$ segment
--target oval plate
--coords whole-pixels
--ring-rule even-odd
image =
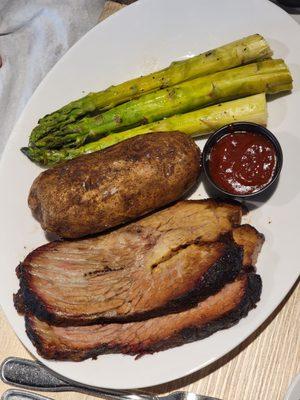
[[[0,244],[1,248],[0,293],[1,304],[14,330],[28,350],[38,357],[25,332],[23,318],[18,316],[13,306],[12,295],[19,288],[14,269],[28,252],[47,241],[39,225],[33,218],[27,205],[27,196],[33,180],[41,170],[22,155],[19,148],[27,144],[29,133],[41,116],[88,92],[103,89],[112,84],[147,73],[168,65],[171,61],[191,56],[253,33],[260,33],[266,37],[274,51],[276,57],[283,57],[290,66],[295,82],[295,88],[292,93],[269,102],[269,127],[278,137],[282,145],[284,156],[284,165],[279,184],[274,195],[263,204],[254,204],[255,209],[245,219],[266,235],[266,242],[259,259],[258,270],[262,276],[264,287],[261,301],[256,309],[237,325],[203,340],[137,359],[133,357],[120,355],[108,355],[79,363],[42,361],[51,369],[68,378],[85,384],[102,387],[131,388],[151,386],[175,379],[196,371],[214,361],[235,347],[249,335],[267,318],[288,292],[298,276],[299,262],[298,242],[300,235],[300,198],[299,127],[300,27],[283,11],[268,1],[258,0],[184,0],[142,0],[117,13],[94,28],[69,51],[50,72],[35,92],[15,127],[3,155],[0,170],[0,181],[2,192],[0,203]],[[193,198],[202,198],[207,196],[201,184]],[[201,148],[205,142],[198,140]]]

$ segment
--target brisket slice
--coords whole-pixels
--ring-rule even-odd
[[[183,201],[111,233],[92,238],[65,242],[53,242],[40,247],[28,255],[17,269],[21,290],[15,297],[15,304],[19,312],[26,310],[52,323],[84,324],[91,323],[107,318],[121,318],[129,315],[140,314],[153,309],[163,307],[165,303],[184,295],[184,291],[194,290],[196,280],[203,280],[204,266],[197,270],[189,286],[185,280],[175,293],[166,293],[165,298],[155,302],[156,298],[152,298],[149,306],[145,297],[140,301],[141,293],[133,288],[131,296],[127,299],[128,289],[135,281],[139,281],[140,291],[144,291],[147,285],[159,281],[160,272],[163,271],[162,290],[166,285],[166,279],[169,272],[164,270],[174,257],[185,262],[185,279],[191,267],[191,262],[201,250],[198,244],[205,242],[214,242],[221,236],[227,233],[241,221],[242,209],[239,205],[223,203],[208,199],[200,201]],[[236,266],[232,265],[236,272],[223,278],[223,282],[216,283],[216,289],[237,274]],[[173,262],[174,277],[181,274],[180,267],[176,273]],[[209,258],[216,264],[219,256]],[[140,267],[148,273],[139,272]],[[78,294],[78,301],[73,297]]]
[[[30,275],[27,270],[21,272],[21,288],[27,311],[52,324],[68,326],[73,325],[86,325],[101,322],[140,320],[188,306],[194,302],[215,292],[227,283],[235,278],[241,270],[243,253],[242,248],[232,243],[216,242],[202,245],[192,244],[179,250],[170,258],[156,265],[130,268],[124,270],[85,274],[84,269],[81,274],[71,268],[67,268],[62,271],[40,268],[34,269]]]
[[[235,243],[243,247],[244,251],[243,260],[243,265],[245,269],[248,269],[255,266],[256,264],[259,253],[265,240],[264,235],[259,232],[252,226],[248,224],[245,224],[240,226],[233,229],[232,232],[232,237]]]
[[[107,353],[121,353],[133,355],[140,355],[163,350],[207,337],[215,332],[232,326],[248,313],[260,299],[262,285],[260,276],[253,274],[246,274],[238,276],[235,281],[226,285],[216,294],[209,297],[192,308],[183,312],[157,317],[141,322],[135,322],[120,324],[97,325],[78,327],[62,327],[52,326],[39,320],[33,315],[26,315],[26,329],[29,337],[41,356],[48,359],[77,361]]]
[[[152,214],[138,221],[108,233],[89,238],[70,241],[56,241],[37,248],[26,257],[20,268],[29,268],[34,264],[36,268],[45,268],[62,269],[67,268],[80,269],[84,268],[87,273],[91,271],[107,271],[124,269],[142,265],[154,265],[169,257],[170,253],[182,245],[195,242],[215,242],[222,235],[231,231],[233,227],[241,224],[242,209],[239,205],[223,203],[209,199],[197,201],[189,200],[179,202],[172,206]]]
[[[88,277],[86,284],[79,288],[74,286],[67,275],[63,281],[65,285],[60,291],[60,297],[55,296],[56,292],[52,288],[48,289],[48,281],[41,284],[41,291],[47,290],[46,294],[53,293],[52,306],[50,310],[44,302],[40,300],[34,292],[26,287],[15,297],[15,305],[19,312],[25,313],[23,297],[25,297],[27,311],[52,324],[69,325],[79,325],[100,322],[127,321],[141,320],[147,318],[191,306],[193,302],[214,292],[237,275],[241,267],[239,250],[232,243],[232,239],[244,249],[243,266],[247,268],[255,263],[263,242],[263,235],[249,225],[243,225],[235,228],[226,239],[227,246],[223,243],[217,243],[198,245],[190,245],[180,250],[167,260],[151,268],[127,269]],[[66,302],[62,303],[67,295],[72,302],[67,313]],[[97,303],[95,297],[96,288],[98,296],[103,295]],[[79,310],[79,314],[71,314],[70,309]],[[59,306],[63,307],[63,313],[57,314]],[[74,290],[76,290],[77,305],[74,302]],[[88,296],[89,292],[93,295],[92,299]],[[42,283],[45,277],[42,275]],[[97,309],[97,314],[93,311]]]

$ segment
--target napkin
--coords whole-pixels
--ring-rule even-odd
[[[0,69],[0,156],[3,151],[5,144],[14,125],[22,110],[35,89],[46,74],[64,53],[82,36],[99,21],[99,16],[106,0],[0,0],[0,55],[2,62]]]

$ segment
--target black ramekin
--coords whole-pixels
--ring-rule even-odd
[[[210,136],[204,147],[202,155],[202,163],[204,172],[209,182],[215,190],[216,190],[223,196],[235,198],[251,198],[260,194],[266,191],[277,181],[281,171],[283,162],[283,156],[281,147],[276,137],[267,129],[263,126],[258,124],[247,122],[236,122],[222,127]],[[211,150],[218,140],[222,137],[228,134],[234,133],[236,132],[251,132],[259,134],[267,138],[273,145],[276,153],[277,161],[274,176],[270,182],[259,190],[253,193],[243,194],[240,195],[231,193],[226,191],[217,185],[212,178],[209,171],[209,163]]]

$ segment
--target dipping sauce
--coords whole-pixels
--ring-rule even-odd
[[[222,189],[231,194],[242,195],[255,193],[270,183],[275,173],[277,162],[276,150],[271,141],[261,134],[244,131],[238,131],[233,133],[229,133],[220,138],[212,148],[210,152],[209,163],[209,172],[212,180]]]

